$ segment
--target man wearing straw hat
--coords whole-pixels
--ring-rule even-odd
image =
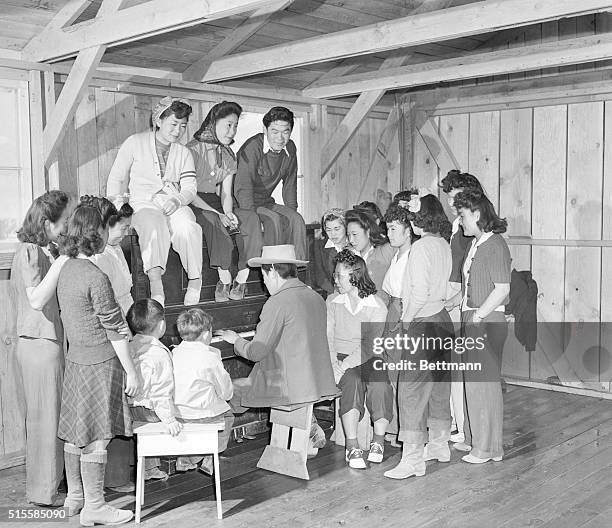
[[[297,278],[297,267],[306,265],[308,261],[296,259],[294,245],[263,246],[261,257],[253,258],[248,261],[249,266],[261,267],[265,285],[270,295],[264,306],[252,341],[247,341],[232,330],[222,330],[217,333],[226,341],[234,345],[235,353],[255,363],[249,377],[234,381],[234,396],[232,403],[236,412],[249,407],[270,407],[312,402],[327,396],[333,397],[337,392],[329,353],[326,330],[326,305],[321,296]]]

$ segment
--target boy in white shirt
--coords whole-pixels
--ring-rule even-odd
[[[174,391],[174,382],[171,353],[159,340],[164,335],[166,327],[163,305],[152,299],[142,299],[135,302],[127,312],[127,322],[134,337],[129,346],[134,365],[140,375],[142,382],[134,396],[128,399],[133,420],[145,422],[162,422],[166,425],[168,432],[174,436],[179,434],[182,424],[177,421],[177,414],[173,403]],[[145,465],[145,480],[154,479],[167,479],[168,475],[159,469],[159,458],[147,458]]]
[[[227,447],[234,419],[228,400],[233,396],[232,380],[222,364],[220,351],[210,346],[212,335],[212,316],[197,307],[181,313],[177,320],[178,331],[183,341],[173,349],[172,363],[174,368],[175,390],[175,397],[174,401],[180,421],[184,423],[211,423],[224,421],[225,429],[219,432],[219,452],[224,451]],[[207,474],[212,474],[213,463],[211,454],[206,456],[178,457],[176,465],[177,471],[185,471],[196,468],[201,459],[200,470]]]

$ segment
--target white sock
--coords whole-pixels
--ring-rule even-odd
[[[164,299],[164,293],[163,284],[161,279],[150,279],[150,288],[151,298],[157,300],[160,298]]]
[[[197,291],[201,290],[202,285],[202,281],[201,277],[196,279],[189,279],[188,282],[188,288],[190,289],[197,290]]]
[[[246,283],[249,273],[249,268],[246,268],[239,271],[238,272],[236,276],[236,281],[241,284]]]
[[[229,270],[225,270],[218,268],[218,270],[219,280],[224,284],[230,284],[232,280],[231,274]]]

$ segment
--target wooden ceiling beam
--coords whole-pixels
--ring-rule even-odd
[[[285,44],[233,55],[213,61],[203,81],[208,82],[224,80],[317,63],[420,45],[542,22],[560,18],[604,11],[612,8],[612,0],[540,0],[488,0],[414,15]]]
[[[196,82],[202,81],[210,66],[213,61],[229,54],[235,50],[262,27],[270,18],[273,14],[284,9],[294,1],[292,0],[280,0],[261,7],[253,12],[245,21],[199,60],[194,63],[182,73],[183,80]]]
[[[385,89],[363,92],[357,99],[324,147],[321,156],[321,179],[326,174],[358,129],[371,110],[376,106],[380,99],[385,93]],[[392,57],[385,60],[379,69],[379,71],[393,68],[402,64],[406,58],[402,57]]]
[[[396,68],[383,72],[372,72],[325,80],[302,91],[304,95],[314,97],[339,97],[371,90],[394,89],[422,86],[447,81],[453,81],[520,72],[536,69],[606,60],[612,58],[612,34],[601,34],[593,36],[571,39],[492,52],[474,54],[452,59],[441,60]]]
[[[76,55],[80,50],[99,45],[110,47],[115,46],[226,17],[252,11],[266,5],[275,4],[276,0],[148,0],[147,2],[123,9],[118,12],[106,14],[66,28],[49,30],[44,39],[36,36],[23,50],[23,59],[40,62],[60,60]]]
[[[49,167],[55,160],[57,151],[66,131],[67,124],[74,116],[77,108],[106,50],[106,46],[100,45],[87,48],[79,52],[57,101],[52,103],[53,107],[49,114],[49,118],[43,131],[43,157],[45,165]],[[103,0],[96,19],[117,12],[128,0]],[[62,18],[63,14],[62,10],[50,24],[52,27],[56,23],[64,24],[69,18]]]

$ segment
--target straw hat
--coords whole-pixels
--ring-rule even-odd
[[[284,245],[262,246],[262,256],[249,259],[247,264],[252,267],[259,267],[263,264],[277,264],[282,263],[295,264],[299,266],[304,266],[309,262],[306,260],[297,260],[295,252],[295,246],[291,244]]]

